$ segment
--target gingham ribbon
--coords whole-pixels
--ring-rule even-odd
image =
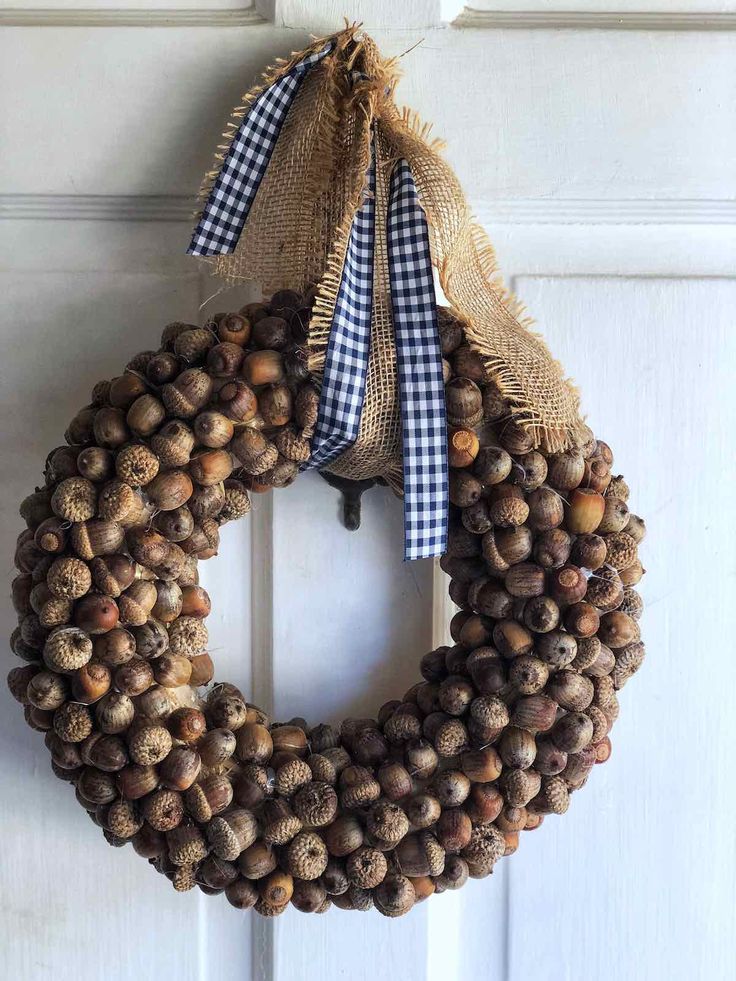
[[[412,559],[442,555],[447,546],[449,491],[448,486],[447,431],[443,372],[427,221],[408,163],[402,159],[395,164],[390,183],[387,230],[387,247],[402,419],[404,491],[405,559]]]
[[[427,223],[408,164],[402,159],[395,167],[391,177],[387,227],[387,245],[402,421],[404,485],[404,557],[408,560],[441,555],[446,551],[448,516],[448,472],[444,385]],[[326,466],[354,443],[358,435],[365,393],[370,343],[374,254],[374,164],[367,175],[369,192],[352,225],[326,358],[323,385],[311,457],[304,469]]]
[[[367,174],[367,194],[352,223],[325,361],[325,366],[317,421],[310,459],[304,469],[321,468],[334,460],[355,441],[358,435],[364,399],[370,346],[374,257],[375,187],[375,164],[373,160]]]
[[[323,49],[304,58],[294,68],[265,90],[254,102],[238,130],[226,155],[188,249],[188,255],[209,256],[232,253],[236,246],[261,181],[267,168],[286,116],[303,80],[311,68],[334,49],[334,42],[329,42]]]

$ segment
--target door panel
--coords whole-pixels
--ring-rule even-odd
[[[244,293],[224,294],[185,257],[194,193],[231,107],[265,64],[305,43],[313,24],[340,27],[342,14],[363,21],[386,53],[405,54],[399,96],[434,124],[479,216],[497,246],[502,268],[581,391],[590,422],[612,446],[650,531],[645,547],[648,661],[623,696],[611,761],[597,770],[562,822],[550,817],[490,879],[434,899],[398,922],[340,912],[306,918],[291,910],[274,923],[238,913],[221,898],[177,894],[126,848],[112,853],[65,788],[51,775],[41,737],[26,730],[7,691],[2,698],[3,947],[9,976],[32,981],[110,978],[253,979],[269,981],[394,977],[425,981],[480,977],[500,981],[728,978],[733,934],[733,836],[723,818],[735,804],[726,757],[735,736],[726,685],[724,611],[733,605],[733,530],[727,518],[733,455],[725,436],[734,430],[732,318],[736,245],[733,5],[692,0],[670,14],[666,3],[510,4],[478,0],[448,26],[460,6],[453,2],[296,2],[101,4],[84,11],[68,0],[44,6],[25,1],[0,8],[0,82],[12,94],[3,117],[0,169],[0,280],[4,301],[0,340],[3,486],[0,539],[7,557],[20,525],[16,503],[39,478],[43,459],[97,379],[118,372],[132,352],[149,347],[165,322],[240,304]],[[219,557],[202,571],[215,603],[209,623],[218,679],[237,682],[281,721],[302,714],[311,724],[370,713],[415,682],[420,654],[445,640],[451,607],[432,563],[401,563],[402,506],[383,488],[364,496],[362,529],[352,534],[340,527],[338,494],[311,473],[288,491],[255,498],[250,518],[224,530]],[[14,621],[7,600],[1,614],[5,635]]]

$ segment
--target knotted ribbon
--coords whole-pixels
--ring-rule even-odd
[[[408,162],[403,158],[394,163],[390,182],[385,244],[388,264],[401,410],[404,489],[404,555],[407,560],[441,555],[446,551],[449,501],[448,484],[447,437],[442,359],[427,221]],[[363,201],[352,219],[326,356],[317,423],[310,458],[303,469],[318,469],[329,465],[357,440],[364,403],[371,341],[375,256],[375,155],[372,151]],[[294,97],[308,71],[334,48],[331,42],[319,51],[307,56],[262,92],[254,102],[237,131],[208,198],[188,250],[190,254],[206,257],[234,252]]]

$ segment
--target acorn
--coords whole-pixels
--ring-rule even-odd
[[[373,895],[376,908],[382,915],[392,918],[404,915],[410,911],[416,901],[416,894],[410,879],[402,875],[387,875],[375,889]]]
[[[511,724],[519,728],[525,729],[532,733],[544,732],[550,729],[555,722],[557,707],[553,700],[544,695],[539,694],[528,696],[523,696],[516,701],[511,716]]]
[[[469,779],[462,771],[451,769],[446,769],[437,774],[432,782],[432,791],[443,807],[454,807],[464,803],[468,796],[471,788],[471,783]]]
[[[526,770],[510,769],[504,770],[500,779],[500,785],[507,803],[513,806],[527,806],[540,790],[542,778],[535,769],[530,768]]]
[[[209,375],[196,368],[190,368],[181,373],[174,381],[163,386],[161,396],[168,413],[174,417],[186,419],[192,418],[209,402],[212,392],[212,381]]]
[[[189,659],[192,671],[190,679],[190,683],[192,687],[196,687],[209,684],[213,680],[214,674],[214,665],[211,657],[206,651]]]
[[[561,717],[550,732],[550,738],[558,749],[567,754],[578,753],[590,744],[593,734],[593,724],[588,716],[579,711],[572,711]],[[578,675],[574,677],[582,677]]]
[[[147,379],[155,386],[160,386],[165,384],[174,380],[181,370],[181,364],[179,360],[173,353],[167,352],[158,352],[148,363],[145,370]]]
[[[635,586],[640,581],[645,572],[641,562],[637,559],[623,570],[620,570],[619,574],[621,581],[625,587]]]
[[[160,534],[154,530],[143,527],[139,527],[130,530],[125,538],[130,554],[135,561],[147,568],[153,567],[165,560],[169,547],[169,542]]]
[[[526,562],[521,562],[511,567],[507,574],[504,583],[506,591],[513,597],[527,599],[534,597],[541,597],[545,589],[545,570],[534,563]]]
[[[161,763],[159,767],[159,775],[163,786],[171,790],[185,791],[195,782],[199,775],[201,767],[201,759],[195,750],[187,746],[174,746],[167,756]]]
[[[435,826],[435,834],[440,844],[446,852],[452,854],[461,852],[469,843],[472,835],[472,823],[467,813],[461,808],[453,808],[451,809],[443,810]]]
[[[209,350],[215,343],[215,338],[207,328],[191,327],[180,332],[173,341],[173,352],[186,363],[193,364],[204,360]]]
[[[138,696],[150,688],[154,681],[152,668],[148,661],[141,658],[135,657],[116,669],[113,676],[114,684],[118,691],[130,697]]]
[[[219,411],[227,418],[236,424],[249,422],[254,419],[259,407],[259,403],[253,390],[246,382],[238,379],[224,385],[219,391],[217,400]]]
[[[571,533],[576,535],[593,533],[599,528],[606,509],[606,498],[591,489],[577,487],[570,495],[568,507],[566,513],[566,526]]]
[[[252,325],[248,317],[240,313],[228,313],[223,316],[217,324],[217,331],[220,341],[239,345],[241,348],[247,344],[251,336]]]
[[[565,629],[576,638],[588,638],[599,630],[600,617],[598,612],[594,606],[587,602],[578,602],[567,608],[564,613],[563,618]]]
[[[593,684],[590,679],[571,670],[561,670],[551,677],[546,689],[547,693],[556,701],[561,708],[573,712],[581,712],[591,704],[594,692]]]
[[[118,692],[110,691],[95,705],[95,716],[99,729],[106,734],[115,735],[125,731],[133,720],[135,711],[133,703],[128,696]]]
[[[90,561],[98,556],[112,555],[120,550],[123,545],[125,537],[123,528],[117,522],[101,519],[92,519],[88,521],[76,523],[72,526],[70,534],[70,542],[76,553],[83,559]]]
[[[118,610],[121,623],[130,626],[141,626],[146,623],[157,600],[157,589],[153,582],[145,580],[136,580],[118,597]]]
[[[193,479],[201,486],[210,486],[218,484],[228,478],[234,467],[230,453],[224,449],[205,449],[199,451],[190,458],[189,471]]]
[[[582,486],[587,487],[602,494],[606,490],[611,480],[610,464],[601,458],[596,456],[585,460]]]
[[[578,487],[583,479],[585,468],[585,463],[582,453],[577,450],[570,450],[565,452],[551,455],[548,459],[548,470],[547,479],[549,484],[558,490],[569,491]]]
[[[625,532],[619,532],[605,537],[607,549],[607,564],[611,566],[619,572],[624,570],[633,564],[637,559],[637,546],[633,539]]]
[[[517,484],[526,492],[530,492],[541,486],[545,481],[548,470],[546,458],[539,451],[533,450],[515,459],[511,477],[512,481]]]
[[[238,372],[241,366],[244,355],[242,346],[225,340],[209,349],[206,360],[208,373],[214,378],[223,379],[233,378]]]
[[[586,594],[588,583],[587,578],[581,569],[571,564],[567,564],[558,569],[553,569],[549,576],[547,587],[551,596],[559,606],[566,606],[579,602]]]
[[[489,507],[489,514],[494,525],[504,528],[517,527],[524,524],[529,516],[529,507],[520,488],[510,484],[498,484],[492,488]]]
[[[150,437],[166,419],[166,411],[162,402],[151,394],[145,394],[138,397],[128,410],[126,417],[126,422],[131,432],[140,437]]]
[[[549,669],[545,662],[538,657],[530,655],[522,655],[513,659],[509,665],[508,680],[516,689],[519,693],[527,695],[535,694],[543,690],[549,676]]]
[[[168,640],[171,653],[177,655],[192,657],[203,652],[207,645],[208,637],[207,629],[202,620],[194,617],[181,616],[170,624]]]
[[[56,516],[65,521],[78,522],[88,520],[94,516],[96,510],[97,496],[97,489],[92,482],[83,477],[70,477],[58,484],[51,497],[51,507]]]
[[[116,667],[132,658],[135,654],[135,640],[132,634],[127,630],[117,627],[105,634],[95,637],[93,645],[94,656],[96,661],[108,667]]]
[[[231,419],[219,412],[213,410],[209,410],[198,414],[194,421],[193,427],[196,438],[204,446],[217,449],[226,446],[232,438],[234,431],[234,425]]]
[[[259,432],[251,428],[247,428],[236,434],[232,441],[231,449],[242,465],[246,473],[257,475],[263,474],[276,463],[278,456],[277,448]]]
[[[530,810],[544,814],[551,813],[560,814],[565,813],[569,806],[569,793],[565,781],[562,776],[543,777],[540,793],[529,803]]]
[[[95,403],[85,407],[78,412],[71,421],[64,435],[65,440],[71,445],[83,445],[92,441],[94,435],[93,431],[94,421],[96,416],[99,403]]]
[[[146,493],[159,511],[170,511],[178,509],[188,502],[192,495],[193,489],[192,479],[186,472],[179,470],[170,470],[160,474],[146,486]]]
[[[615,651],[639,640],[639,629],[635,620],[625,613],[618,611],[606,613],[601,617],[598,635],[602,643]]]
[[[286,801],[279,799],[264,802],[262,813],[262,820],[263,824],[262,837],[265,844],[274,845],[285,845],[295,837],[302,828],[301,820],[295,815]]]
[[[577,537],[572,546],[570,557],[572,563],[582,568],[594,571],[600,568],[606,560],[607,549],[605,540],[597,534],[582,534]]]
[[[52,554],[58,554],[63,552],[66,546],[67,540],[67,529],[68,525],[62,519],[55,517],[51,517],[44,520],[37,528],[34,535],[34,540],[36,545],[45,552]]]
[[[563,502],[559,494],[551,488],[543,486],[529,493],[527,500],[528,510],[528,525],[537,532],[544,532],[557,527],[562,523],[564,516],[564,507]]]
[[[131,632],[135,639],[137,653],[141,658],[154,659],[164,653],[169,645],[169,637],[164,625],[149,617],[145,624],[132,627]]]
[[[74,610],[74,624],[91,636],[108,632],[117,625],[119,613],[117,604],[112,598],[98,594],[88,594],[77,603]]]
[[[534,447],[534,436],[527,428],[514,421],[508,421],[502,427],[499,434],[499,440],[504,449],[513,456],[520,456],[531,451]]]
[[[94,439],[98,446],[111,450],[115,450],[129,440],[130,434],[126,421],[126,415],[123,409],[104,406],[97,411],[94,416],[93,431]]]
[[[478,438],[474,431],[469,429],[457,429],[449,433],[448,461],[451,467],[460,468],[470,466],[478,454],[480,446]]]
[[[118,479],[114,479],[104,484],[100,491],[97,503],[97,514],[99,519],[116,522],[126,527],[131,526],[127,519],[130,514],[135,515],[138,510],[140,500],[137,491],[127,483]]]
[[[80,475],[94,482],[100,482],[110,478],[114,470],[114,458],[111,451],[102,447],[90,446],[82,450],[77,457],[77,467]]]
[[[640,543],[644,539],[646,532],[645,522],[637,515],[630,513],[626,524],[623,530],[631,537],[636,544]]]
[[[618,573],[613,570],[606,569],[600,571],[589,579],[586,595],[586,601],[592,604],[602,613],[617,609],[621,605],[624,595],[624,588]]]
[[[514,658],[524,654],[529,654],[534,646],[534,639],[529,631],[525,627],[514,620],[509,620],[498,621],[493,628],[493,643],[497,650],[507,658]]]
[[[477,503],[480,499],[482,492],[482,485],[478,480],[465,470],[451,470],[449,477],[449,498],[451,503],[458,507],[467,508]]]
[[[445,398],[448,424],[453,427],[473,429],[482,421],[483,415],[482,395],[480,389],[471,379],[464,377],[455,377],[445,387]]]
[[[283,382],[285,375],[282,355],[276,350],[259,350],[248,355],[245,359],[242,366],[242,375],[246,382],[255,387]]]
[[[271,385],[258,394],[258,408],[265,426],[270,427],[284,426],[291,420],[293,413],[293,401],[291,392],[286,385]]]
[[[179,420],[170,420],[151,439],[151,447],[164,467],[181,466],[187,466],[195,441],[195,437],[191,429],[183,422]]]
[[[146,383],[137,373],[125,371],[125,373],[113,379],[110,383],[108,394],[108,400],[113,407],[125,409],[129,408],[137,398],[146,393]]]
[[[554,600],[547,596],[540,595],[526,600],[523,611],[523,619],[526,626],[535,633],[546,633],[556,628],[560,620],[560,610]]]
[[[159,580],[155,582],[156,596],[156,601],[150,612],[154,618],[164,623],[170,623],[178,617],[182,611],[183,600],[181,589],[175,581],[167,581]]]
[[[537,751],[534,761],[534,769],[543,775],[550,776],[561,773],[567,764],[568,753],[563,749],[559,748],[551,738],[538,738],[536,742]],[[564,735],[560,740],[564,742]],[[563,719],[568,718],[566,715]]]

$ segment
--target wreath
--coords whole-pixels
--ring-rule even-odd
[[[27,526],[18,538],[12,599],[20,621],[10,645],[25,664],[11,670],[8,681],[30,727],[43,732],[55,775],[74,786],[77,799],[112,846],[131,846],[181,891],[196,887],[266,916],[280,915],[290,903],[303,912],[324,912],[331,906],[401,916],[420,900],[484,876],[549,814],[562,814],[593,768],[611,755],[609,733],[619,711],[618,692],[642,663],[639,545],[645,524],[629,510],[625,478],[612,475],[613,452],[578,420],[564,432],[548,421],[575,401],[567,388],[555,405],[527,400],[510,380],[516,364],[490,349],[493,336],[451,276],[444,283],[451,306],[430,309],[439,348],[443,457],[449,467],[443,566],[457,611],[449,626],[453,642],[422,657],[419,682],[368,719],[347,719],[339,725],[273,722],[232,685],[215,681],[206,625],[211,600],[198,581],[198,563],[217,554],[221,527],[248,514],[251,495],[289,486],[312,459],[323,416],[331,348],[322,326],[340,304],[340,275],[351,254],[350,224],[341,223],[345,247],[316,288],[276,290],[268,299],[198,325],[175,322],[164,327],[160,349],[138,353],[119,376],[99,383],[45,463],[44,482],[19,507]],[[352,438],[363,454],[349,475],[375,474],[408,496],[411,473],[397,486],[393,442],[383,454],[368,439],[363,405],[360,432]],[[383,133],[373,133],[376,212],[381,201],[379,157],[399,131],[399,121],[383,106]],[[349,30],[332,41],[331,52],[349,60],[351,80],[366,50]],[[483,287],[508,319],[514,314],[510,301],[485,279]],[[415,172],[421,170],[407,119],[403,145]],[[545,348],[529,333],[524,363]],[[440,243],[434,229],[445,273],[453,243]],[[283,79],[305,60],[303,51],[276,76]]]

